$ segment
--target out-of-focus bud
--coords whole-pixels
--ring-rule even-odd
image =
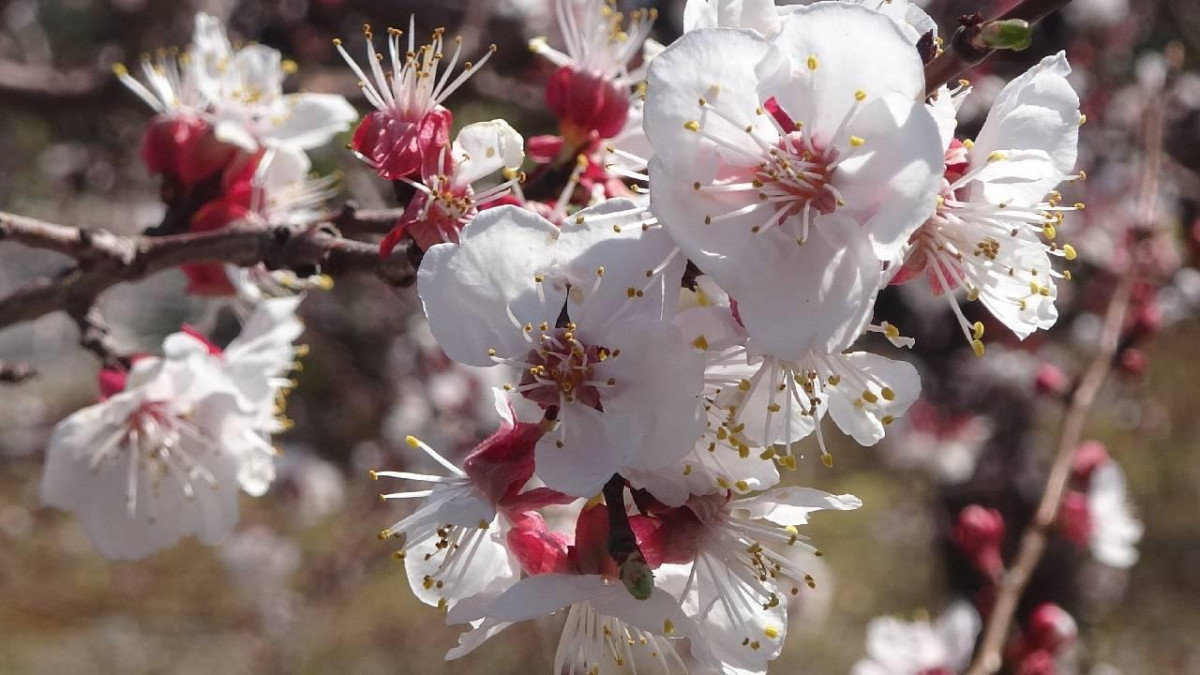
[[[1035,380],[1035,388],[1038,393],[1045,395],[1062,396],[1068,391],[1070,384],[1066,375],[1058,366],[1048,363],[1041,363],[1038,367]]]
[[[999,511],[978,505],[970,505],[960,512],[951,533],[951,538],[954,543],[970,560],[979,571],[990,578],[994,578],[1003,573],[1004,567],[1001,548],[1005,532],[1005,522]]]
[[[1059,653],[1062,649],[1069,646],[1075,639],[1078,632],[1077,624],[1071,615],[1054,603],[1043,603],[1036,608],[1030,616],[1024,636],[1024,642],[1031,654],[1037,651],[1045,651],[1052,655]]]
[[[106,399],[125,390],[128,375],[128,371],[121,369],[104,367],[98,374],[98,381],[102,399]]]
[[[1145,352],[1139,349],[1130,347],[1123,350],[1118,357],[1120,367],[1123,372],[1135,377],[1139,377],[1144,374],[1149,364],[1149,359]]]
[[[1056,666],[1054,657],[1050,652],[1043,650],[1036,650],[1022,657],[1015,670],[1016,675],[1054,675],[1056,672]]]
[[[1017,51],[1023,50],[1029,47],[1031,42],[1032,28],[1027,21],[1020,19],[990,20],[981,27],[978,34],[972,41],[977,46],[994,49],[1007,49]]]
[[[1111,461],[1104,444],[1093,439],[1080,444],[1075,452],[1072,471],[1074,478],[1082,483],[1087,483],[1095,469]]]
[[[1073,490],[1067,492],[1060,507],[1058,518],[1058,526],[1061,534],[1067,539],[1080,546],[1088,546],[1092,530],[1092,525],[1090,511],[1086,494]]]
[[[563,136],[574,146],[584,145],[594,132],[601,139],[615,137],[623,128],[628,116],[630,102],[628,93],[614,84],[611,80],[593,73],[579,71],[569,66],[561,66],[551,77],[547,85],[545,98],[548,106],[560,121],[560,126]]]

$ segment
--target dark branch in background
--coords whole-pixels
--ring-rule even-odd
[[[979,649],[967,675],[991,675],[1003,666],[1003,654],[1013,619],[1025,590],[1044,553],[1050,533],[1055,524],[1071,473],[1075,452],[1081,441],[1086,421],[1095,401],[1113,366],[1121,344],[1121,333],[1139,271],[1137,249],[1144,239],[1137,239],[1107,307],[1098,350],[1069,396],[1055,457],[1044,491],[1033,520],[1023,532],[1016,558],[1002,578],[993,608],[986,621]],[[1144,120],[1142,182],[1139,188],[1139,217],[1132,230],[1152,230],[1157,223],[1156,206],[1163,155],[1164,94],[1147,103]],[[1176,75],[1183,62],[1182,47],[1174,46],[1167,49],[1167,60]]]
[[[9,362],[0,360],[0,383],[7,384],[14,384],[21,383],[37,376],[37,372],[27,364],[16,362]]]
[[[388,259],[381,259],[376,245],[344,239],[328,223],[302,227],[270,226],[245,223],[218,231],[157,237],[115,235],[102,230],[82,230],[0,212],[0,241],[15,241],[31,247],[63,253],[76,259],[77,264],[56,277],[33,282],[0,299],[0,328],[35,319],[56,311],[68,311],[78,323],[89,316],[89,309],[99,296],[116,284],[143,279],[155,273],[188,263],[221,262],[246,267],[264,263],[269,269],[316,270],[335,277],[354,272],[372,273],[390,285],[407,286],[415,282],[415,269],[407,245],[400,245]],[[95,348],[111,347],[107,341],[100,341]]]
[[[964,17],[962,26],[957,29],[942,52],[925,66],[926,96],[932,96],[941,86],[958,79],[966,71],[992,55],[996,50],[984,42],[983,36],[989,25],[999,21],[1023,20],[1031,26],[1049,14],[1069,4],[1070,0],[1023,0],[1003,14],[990,20],[983,20],[978,17]]]

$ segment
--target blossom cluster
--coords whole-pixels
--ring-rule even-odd
[[[821,552],[800,530],[817,511],[855,511],[862,500],[785,480],[809,452],[834,466],[825,418],[861,446],[876,445],[921,397],[918,368],[893,352],[914,345],[897,324],[873,321],[876,299],[887,285],[924,284],[951,309],[972,352],[984,357],[984,322],[967,320],[960,304],[978,301],[999,327],[1022,339],[1055,325],[1058,290],[1077,251],[1057,231],[1071,210],[1056,189],[1074,179],[1081,110],[1064,53],[1049,56],[1002,88],[974,139],[957,137],[957,113],[972,91],[965,81],[927,97],[923,43],[939,43],[935,22],[906,0],[881,3],[846,0],[777,8],[770,0],[688,0],[682,37],[666,46],[649,39],[656,12],[622,13],[603,0],[556,0],[559,38],[535,38],[529,48],[552,65],[544,102],[559,121],[559,134],[526,138],[503,119],[464,124],[454,135],[450,100],[496,51],[472,55],[440,28],[422,40],[414,18],[403,28],[334,43],[373,109],[355,127],[348,149],[408,201],[379,249],[386,258],[403,243],[421,252],[416,289],[433,338],[450,360],[503,373],[493,394],[500,427],[458,462],[411,435],[405,441],[440,470],[377,469],[370,476],[406,486],[380,496],[419,503],[378,534],[394,545],[415,596],[466,629],[446,659],[461,658],[513,623],[565,611],[554,672],[764,672],[785,646],[790,599],[816,584],[810,572]],[[162,355],[136,358],[127,372],[104,371],[105,400],[64,420],[51,440],[42,492],[45,503],[74,511],[101,553],[139,558],[191,534],[209,544],[222,540],[237,522],[237,489],[261,496],[274,478],[271,442],[301,332],[296,289],[324,286],[323,277],[201,263],[186,267],[193,294],[237,297],[243,330],[223,351],[191,328],[166,338]],[[190,52],[144,60],[142,82],[120,67],[117,75],[155,110],[141,148],[147,168],[163,177],[167,208],[192,207],[181,231],[216,231],[245,222],[305,226],[319,221],[331,181],[310,178],[306,151],[327,143],[359,117],[341,96],[282,93],[288,62],[261,44],[234,48],[215,19],[199,15]],[[973,611],[956,608],[937,627],[881,622],[870,629],[869,657],[854,672],[944,672],[964,666],[979,625]],[[1084,476],[1096,489],[1087,499],[1125,517],[1125,536],[1112,541],[1085,523],[1076,528],[1111,565],[1129,565],[1131,520],[1109,488],[1120,483],[1119,468],[1111,465]],[[879,654],[895,641],[913,642],[912,659]],[[980,544],[977,559],[991,566],[998,549]]]

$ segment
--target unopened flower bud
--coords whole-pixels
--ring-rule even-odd
[[[1029,618],[1024,641],[1032,653],[1043,649],[1051,656],[1073,642],[1078,632],[1077,624],[1071,615],[1054,603],[1044,603],[1037,607]]]
[[[1148,366],[1149,360],[1145,352],[1136,348],[1127,348],[1121,352],[1118,358],[1120,367],[1124,372],[1131,376],[1138,377],[1144,374]]]
[[[1056,671],[1054,658],[1052,654],[1045,650],[1036,650],[1022,657],[1015,671],[1017,675],[1054,675]]]
[[[1088,545],[1092,529],[1090,512],[1086,495],[1077,491],[1069,491],[1064,497],[1058,516],[1058,524],[1061,534],[1067,539],[1081,546]]]
[[[1110,459],[1104,444],[1094,440],[1082,442],[1075,452],[1072,471],[1074,478],[1083,483],[1087,482],[1096,468],[1108,463]]]
[[[1038,394],[1060,396],[1066,393],[1069,387],[1069,381],[1066,375],[1058,366],[1048,363],[1043,363],[1038,366],[1035,382],[1035,388]]]
[[[1005,522],[999,511],[978,505],[971,505],[961,510],[951,533],[951,539],[979,571],[990,577],[995,577],[1003,572],[1004,565],[1001,553],[1001,547],[1005,532]]]
[[[635,552],[620,564],[619,575],[622,582],[631,595],[637,600],[647,600],[651,595],[654,588],[654,581],[652,571],[639,552]]]

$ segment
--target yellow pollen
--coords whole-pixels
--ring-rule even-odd
[[[867,95],[865,91],[860,89],[855,92],[855,99],[860,102],[864,100]]]
[[[973,339],[980,339],[984,335],[985,329],[983,322],[976,321],[973,326]]]
[[[814,72],[818,67],[819,63],[817,57],[814,55],[810,55],[807,59],[806,63],[809,70]]]
[[[1068,260],[1075,260],[1077,256],[1077,252],[1073,246],[1069,244],[1065,244],[1062,249],[1064,253],[1064,257]]]
[[[986,161],[991,162],[1001,161],[1007,159],[1007,155],[1001,151],[994,151],[987,156]]]
[[[694,132],[698,132],[700,128],[699,122],[695,120],[689,120],[683,124],[685,129]]]
[[[849,142],[852,147],[858,147],[862,146],[865,142],[863,138],[856,136],[850,136]]]
[[[968,149],[969,150],[973,148],[974,146],[974,141],[970,139],[967,139],[962,141],[964,147]]]
[[[767,638],[772,639],[777,639],[780,635],[780,630],[776,627],[772,625],[768,625],[764,627],[764,634]]]
[[[985,348],[984,344],[980,339],[976,338],[977,339],[973,339],[971,345],[973,350],[976,355],[982,357],[985,352]]]
[[[420,442],[415,436],[409,435],[405,439],[406,444],[411,447],[416,448],[420,447]]]

